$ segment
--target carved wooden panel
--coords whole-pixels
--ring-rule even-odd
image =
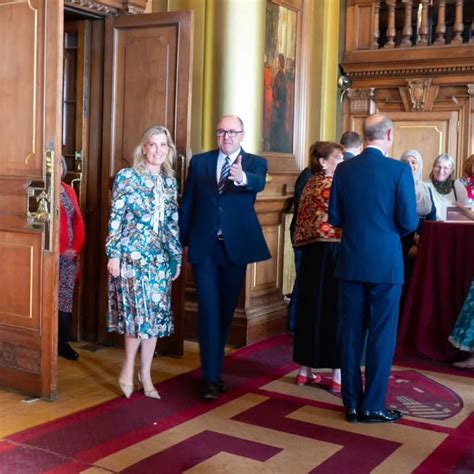
[[[41,263],[41,234],[30,234],[6,232],[0,232],[0,259],[3,268],[9,271],[0,272],[0,286],[2,293],[0,300],[0,325],[4,325],[39,331],[40,327],[39,319],[40,307],[40,287],[33,282],[40,281]]]
[[[41,56],[43,52],[42,37],[43,31],[40,26],[43,20],[41,10],[32,2],[25,0],[0,4],[0,40],[2,55],[0,63],[0,76],[1,80],[0,95],[1,104],[0,109],[0,175],[7,176],[20,176],[25,173],[38,176],[41,171],[42,162],[40,152],[38,157],[41,136],[37,134],[37,120],[41,120],[40,110],[42,94],[41,90],[42,80]]]
[[[281,273],[280,269],[282,254],[283,235],[282,234],[283,229],[281,224],[274,226],[263,226],[262,230],[268,247],[272,256],[271,259],[253,264],[248,267],[248,272],[250,272],[251,296],[256,296],[267,293],[270,290],[278,290],[281,294]]]
[[[392,114],[392,119],[394,123],[394,144],[390,155],[398,159],[402,153],[408,149],[415,149],[420,152],[423,158],[423,179],[428,180],[435,158],[440,154],[446,152],[453,156],[456,160],[457,152],[457,142],[456,138],[457,116],[457,112],[447,113],[414,113]]]

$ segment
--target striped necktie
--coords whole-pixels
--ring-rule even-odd
[[[218,184],[218,191],[221,195],[225,188],[229,174],[230,174],[230,159],[228,155],[227,157],[226,155],[224,164],[221,170],[221,172]]]

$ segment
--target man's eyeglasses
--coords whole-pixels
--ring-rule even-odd
[[[216,131],[216,135],[219,137],[225,137],[226,133],[227,135],[227,136],[231,138],[235,138],[238,134],[243,132],[243,130],[236,130],[230,129],[232,130],[217,129]]]

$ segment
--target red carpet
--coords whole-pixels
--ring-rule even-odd
[[[141,393],[135,393],[129,401],[123,397],[9,437],[0,444],[0,473],[34,473],[115,472],[138,473],[220,472],[268,472],[367,473],[377,468],[377,472],[458,473],[474,472],[474,414],[473,374],[437,364],[404,359],[393,369],[387,403],[408,414],[400,423],[387,425],[352,425],[344,421],[340,398],[317,387],[299,387],[294,384],[295,365],[291,363],[292,340],[284,335],[235,351],[226,358],[224,378],[231,390],[214,403],[200,401],[200,372],[195,370],[157,385],[163,400],[158,401],[145,398]]]

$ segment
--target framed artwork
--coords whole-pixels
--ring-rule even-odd
[[[265,49],[264,56],[264,85],[263,126],[263,151],[269,153],[280,153],[289,154],[293,153],[294,122],[295,114],[295,83],[297,48],[296,44],[298,20],[297,11],[290,9],[285,2],[281,2],[277,0],[267,0],[266,7]]]

